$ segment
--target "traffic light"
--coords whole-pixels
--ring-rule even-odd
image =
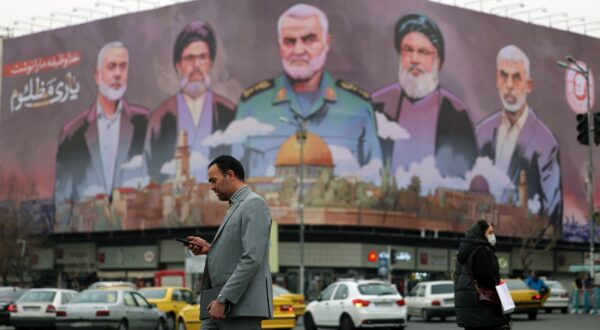
[[[577,122],[577,133],[578,131],[577,138],[578,142],[583,145],[587,145],[589,144],[588,119],[588,115],[586,114],[579,114],[576,116]]]
[[[378,259],[378,255],[376,251],[375,250],[371,250],[368,255],[368,261],[371,262],[376,262]]]
[[[594,143],[599,146],[600,142],[600,112],[597,112],[593,114],[593,118],[594,134]]]

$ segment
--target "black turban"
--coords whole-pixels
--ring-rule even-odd
[[[174,48],[173,57],[173,61],[174,65],[180,61],[184,49],[190,44],[196,41],[202,41],[206,43],[209,49],[209,55],[212,62],[214,62],[216,55],[216,39],[212,27],[208,23],[201,20],[196,20],[185,25],[177,37]]]
[[[444,41],[441,31],[435,22],[427,16],[422,14],[409,14],[404,16],[396,23],[394,31],[394,41],[397,52],[400,53],[401,42],[405,35],[411,32],[419,32],[425,35],[429,39],[436,49],[440,60],[440,69],[444,60]]]

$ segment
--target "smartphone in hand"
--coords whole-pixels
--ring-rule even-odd
[[[176,241],[180,242],[186,246],[196,246],[200,248],[202,248],[203,247],[186,239],[177,237],[173,239],[177,240]]]

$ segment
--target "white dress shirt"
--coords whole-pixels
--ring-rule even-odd
[[[529,109],[528,105],[514,125],[510,121],[505,111],[502,112],[501,121],[496,139],[495,165],[506,173],[508,173],[508,169],[522,128],[527,120]]]
[[[97,120],[100,148],[106,193],[108,194],[112,194],[116,160],[119,146],[120,124],[123,105],[121,101],[118,101],[117,110],[111,119],[105,114],[99,102],[97,102]]]

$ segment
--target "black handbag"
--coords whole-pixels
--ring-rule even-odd
[[[477,292],[478,300],[481,304],[486,305],[492,307],[500,306],[501,303],[498,294],[495,289],[496,288],[492,289],[478,286],[478,285],[476,281],[474,281],[475,287]]]

